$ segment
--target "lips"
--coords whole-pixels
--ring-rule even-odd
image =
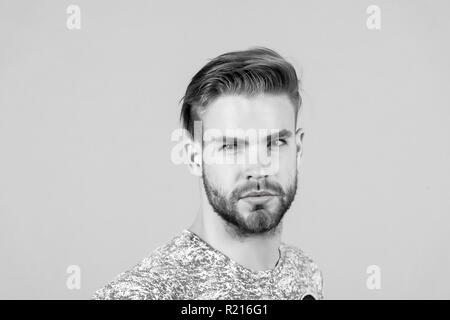
[[[253,191],[248,193],[247,193],[242,196],[241,198],[254,197],[260,197],[273,196],[277,196],[278,194],[273,192],[267,191]]]

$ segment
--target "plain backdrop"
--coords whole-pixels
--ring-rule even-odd
[[[312,1],[143,1],[0,1],[0,299],[87,299],[102,286],[138,262],[193,222],[199,202],[198,183],[185,166],[172,164],[170,155],[175,144],[169,137],[179,125],[180,100],[192,76],[211,59],[225,52],[263,46],[276,50],[296,67],[302,81],[303,107],[299,122],[305,130],[303,159],[297,196],[285,218],[283,241],[298,247],[314,258],[323,272],[325,299],[450,298],[450,70],[449,19],[450,1]],[[67,6],[74,4],[81,8],[81,30],[67,29]],[[81,289],[72,291],[66,286],[68,266],[77,265],[81,271]],[[381,271],[381,289],[369,290],[367,286],[367,266],[378,265]],[[366,24],[370,4],[381,8],[381,30],[369,30]]]

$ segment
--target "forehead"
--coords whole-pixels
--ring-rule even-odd
[[[293,105],[286,94],[260,94],[252,97],[241,95],[222,95],[208,105],[202,117],[204,130],[211,129],[218,129],[222,130],[229,129],[292,129],[295,127],[295,110]]]

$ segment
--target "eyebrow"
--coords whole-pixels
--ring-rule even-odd
[[[245,142],[246,146],[248,143],[248,139],[242,139],[238,137],[230,136],[216,136],[218,137],[213,137],[210,142],[214,142],[221,143],[225,141],[234,141],[240,143],[241,143]],[[286,129],[283,129],[279,131],[271,134],[270,134],[265,137],[267,139],[264,141],[271,141],[274,137],[283,138],[288,138],[292,136],[293,134],[292,132]]]

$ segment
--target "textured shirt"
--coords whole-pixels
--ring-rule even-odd
[[[276,265],[273,269],[261,271],[252,270],[241,265],[210,245],[196,234],[185,228],[166,244],[157,248],[142,261],[119,275],[104,287],[95,292],[93,299],[168,299],[173,300],[196,299],[219,299],[223,300],[234,299],[290,299],[288,300],[307,298],[323,299],[322,284],[322,275],[315,262],[303,253],[300,249],[282,242],[279,248],[280,256]]]

